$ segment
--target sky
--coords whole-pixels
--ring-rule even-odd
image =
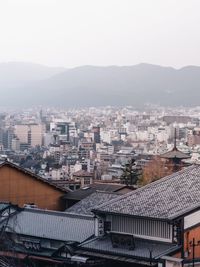
[[[133,65],[146,62],[147,63],[156,64],[178,68],[188,65],[200,65],[200,15],[199,17],[200,4],[200,0],[0,0],[0,62],[17,61],[33,62],[50,66],[74,67],[82,65],[97,65],[101,66],[114,65]]]

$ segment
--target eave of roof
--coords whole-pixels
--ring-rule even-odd
[[[176,216],[172,216],[168,218],[158,218],[146,216],[142,216],[130,214],[127,214],[123,213],[123,214],[118,212],[102,211],[98,209],[98,205],[96,209],[95,208],[90,211],[94,213],[95,214],[104,214],[117,215],[122,216],[122,215],[126,217],[131,217],[135,218],[140,219],[156,220],[169,222],[169,223],[175,220],[176,219],[184,217],[196,211],[200,210],[200,203],[197,204],[192,207],[187,209],[183,212],[177,213]]]
[[[80,255],[95,257],[105,259],[113,260],[117,261],[121,262],[120,261],[124,263],[125,262],[134,263],[132,264],[137,264],[145,266],[157,266],[157,262],[155,263],[151,262],[151,265],[149,261],[139,260],[122,256],[110,255],[112,254],[98,252],[89,250],[79,249],[80,250],[76,250],[76,254],[77,253]]]
[[[175,158],[182,159],[186,159],[190,158],[190,156],[182,152],[176,148],[174,148],[174,149],[165,153],[159,156],[162,158],[166,158],[171,159]]]
[[[112,242],[109,236],[105,236],[103,239],[97,238],[90,239],[89,241],[84,242],[78,246],[81,250],[87,251],[91,251],[103,254],[117,256],[139,260],[149,261],[150,259],[150,250],[152,250],[152,260],[155,261],[159,260],[163,255],[168,255],[173,252],[180,250],[181,246],[180,246],[176,244],[159,242],[160,241],[153,241],[135,238],[135,249],[131,250],[123,248],[113,248],[112,243]]]
[[[12,215],[15,215],[11,217],[6,227],[6,231],[17,234],[23,236],[27,236],[37,238],[53,240],[66,241],[82,242],[86,240],[94,235],[94,218],[88,215],[72,214],[63,213],[63,212],[54,211],[38,209],[34,209],[24,208],[19,212]],[[67,228],[65,227],[67,224]]]

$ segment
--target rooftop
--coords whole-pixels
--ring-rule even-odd
[[[152,253],[152,258],[155,259],[159,258],[161,256],[165,255],[178,249],[178,246],[174,244],[164,243],[162,242],[150,241],[142,239],[136,239],[134,240],[135,244],[135,248],[132,250],[125,248],[117,248],[116,246],[114,249],[111,240],[109,236],[105,237],[100,239],[99,238],[95,238],[80,245],[80,247],[87,250],[88,251],[94,251],[99,252],[105,254],[119,255],[129,257],[148,259],[150,258],[150,250]]]
[[[200,207],[200,165],[194,165],[180,171],[140,188],[127,194],[123,195],[97,207],[95,210],[97,212],[121,214],[139,217],[147,217],[159,219],[166,219],[170,220],[178,217],[192,210]]]
[[[119,194],[110,192],[106,192],[96,191],[74,205],[66,210],[67,213],[73,213],[90,215],[94,215],[95,214],[90,211],[93,209],[98,205],[102,204],[111,200],[114,199],[119,196]]]
[[[97,191],[112,192],[117,192],[126,187],[126,186],[121,184],[107,183],[94,183],[72,192],[68,192],[64,197],[66,199],[77,200],[81,200],[85,198],[93,193]]]
[[[82,242],[90,237],[94,234],[94,222],[92,216],[84,216],[68,214],[61,212],[48,211],[44,210],[34,209],[29,209],[25,208],[24,210],[12,216],[9,220],[7,227],[7,231],[16,233],[17,234],[25,235],[62,241],[69,241]]]
[[[172,158],[182,159],[186,159],[190,158],[190,156],[182,152],[175,147],[172,149],[172,150],[165,153],[161,155],[160,156],[160,157],[168,159],[174,159]]]
[[[165,153],[161,155],[162,158],[171,159],[177,159],[181,160],[182,159],[186,159],[190,158],[190,156],[184,153],[177,149],[176,141],[177,131],[175,127],[174,138],[174,146],[172,150]]]

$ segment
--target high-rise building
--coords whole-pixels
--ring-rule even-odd
[[[95,144],[100,143],[100,127],[98,126],[94,127],[93,127],[92,131],[94,135],[94,142],[97,143]]]
[[[57,125],[57,129],[56,129],[59,134],[66,137],[66,141],[69,141],[69,124],[66,122],[58,122]]]
[[[14,136],[14,132],[12,128],[7,128],[9,129],[5,129],[3,133],[3,138],[2,142],[3,140],[3,145],[4,149],[11,149],[12,144],[12,140]]]
[[[43,135],[43,125],[39,124],[33,124],[29,126],[30,128],[30,145],[33,147],[37,146],[41,146],[42,145]]]
[[[43,138],[44,128],[42,124],[32,124],[28,125],[15,125],[15,134],[18,138],[21,144],[22,143],[27,143],[29,146],[34,147],[38,145],[39,146],[43,145],[42,144]]]

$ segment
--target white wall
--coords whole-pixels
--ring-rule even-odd
[[[189,215],[184,218],[184,229],[190,228],[191,227],[199,223],[200,223],[200,210],[198,211],[197,211]]]

